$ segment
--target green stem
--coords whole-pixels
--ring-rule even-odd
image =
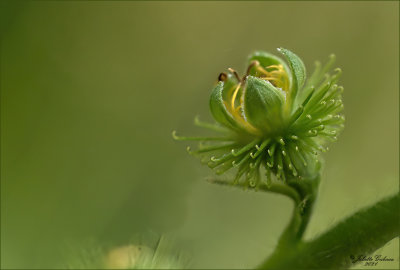
[[[235,185],[227,181],[216,179],[209,179],[209,182],[218,184],[222,185],[233,186],[255,190],[261,191],[281,194],[287,196],[293,200],[294,204],[294,208],[292,217],[290,222],[281,236],[278,243],[276,250],[284,249],[292,245],[296,245],[301,237],[302,233],[299,234],[300,230],[304,231],[311,213],[313,201],[307,199],[306,202],[301,193],[297,189],[297,187],[293,187],[289,185],[283,184],[274,183],[268,186],[265,184],[261,184],[258,186],[253,188],[246,185],[246,183],[239,183]],[[303,203],[305,207],[300,207]],[[308,191],[303,191],[307,194]]]
[[[297,238],[299,241],[301,240],[306,229],[312,214],[315,200],[316,198],[317,197],[313,194],[306,198],[305,197],[304,207],[301,207],[301,222],[298,229],[297,234]]]
[[[399,210],[400,196],[397,194],[379,202],[372,206],[358,212],[341,222],[337,225],[317,238],[309,242],[301,243],[296,247],[289,249],[279,249],[265,261],[260,265],[259,269],[318,269],[322,268],[327,269],[340,269],[351,267],[355,258],[363,255],[367,255],[373,252],[395,237],[399,236],[400,231],[399,220]]]
[[[286,250],[292,250],[296,249],[301,242],[302,237],[305,231],[310,219],[312,212],[316,196],[318,190],[319,180],[319,176],[308,179],[304,179],[300,182],[297,180],[292,181],[288,181],[287,186],[292,188],[295,192],[300,200],[296,200],[295,203],[291,220],[279,239],[277,246],[273,253],[270,257],[272,259],[279,255]]]
[[[298,203],[295,203],[291,220],[280,237],[276,248],[274,252],[274,254],[276,253],[280,253],[282,249],[283,250],[296,246],[298,242],[297,234],[302,223],[302,217],[300,209]]]
[[[295,202],[295,206],[301,203],[301,199],[299,195],[295,189],[283,184],[270,184],[272,185],[268,186],[265,184],[260,184],[259,186],[255,187],[251,187],[247,185],[244,183],[232,184],[231,182],[218,179],[211,178],[207,179],[210,183],[212,183],[226,186],[230,186],[248,189],[256,191],[261,191],[275,193],[281,194],[289,197]]]
[[[295,202],[292,218],[289,224],[283,233],[279,240],[278,244],[277,249],[288,248],[292,248],[298,245],[300,242],[309,222],[313,209],[314,204],[318,190],[320,179],[319,174],[316,177],[308,179],[304,179],[300,181],[296,180],[288,181],[287,185],[291,187],[297,194],[300,199]]]

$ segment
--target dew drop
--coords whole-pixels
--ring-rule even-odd
[[[309,130],[308,133],[310,135],[316,135],[317,134],[317,130],[313,129],[315,130]]]

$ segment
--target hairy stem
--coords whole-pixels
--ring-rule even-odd
[[[311,241],[300,244],[290,249],[278,249],[265,261],[258,267],[262,269],[318,269],[322,268],[327,269],[341,269],[351,267],[354,262],[354,259],[361,255],[368,255],[376,250],[392,239],[399,236],[400,229],[399,222],[399,211],[400,195],[396,194],[354,214],[317,238]]]
[[[320,177],[319,175],[312,179],[304,179],[300,182],[296,181],[288,181],[288,186],[292,188],[297,194],[299,200],[294,201],[295,203],[291,220],[280,237],[276,248],[273,253],[270,257],[273,258],[286,251],[287,250],[292,250],[296,249],[301,243],[302,237],[306,229],[310,219],[312,213],[315,200],[318,189]]]
[[[258,186],[253,188],[246,185],[246,183],[239,183],[233,186],[266,192],[276,193],[287,196],[293,200],[294,204],[293,214],[290,222],[282,234],[280,238],[275,252],[279,252],[279,250],[285,249],[291,246],[298,244],[307,225],[311,214],[314,200],[309,198],[314,198],[314,194],[310,194],[310,192],[314,192],[315,188],[311,191],[310,185],[303,186],[300,193],[300,187],[283,184],[273,183],[268,186],[265,184],[261,184]],[[208,182],[224,185],[232,186],[232,183],[222,180],[211,178]]]
[[[228,186],[238,187],[241,188],[245,188],[256,191],[258,190],[261,191],[275,193],[281,194],[287,196],[292,199],[295,203],[297,205],[302,202],[299,194],[296,192],[297,191],[289,186],[281,184],[272,184],[269,186],[265,185],[267,184],[262,184],[256,187],[252,187],[248,186],[244,183],[232,184],[231,182],[223,180],[211,178],[207,179],[210,183],[211,183]]]

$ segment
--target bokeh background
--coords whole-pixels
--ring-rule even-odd
[[[325,61],[332,52],[337,55],[337,65],[343,69],[343,76],[346,128],[338,141],[325,156],[326,164],[318,202],[306,238],[312,238],[359,209],[398,191],[399,167],[399,78],[399,2],[150,2],[2,1],[1,9],[1,268],[57,268],[63,257],[63,246],[71,242],[84,244],[89,238],[102,244],[121,245],[128,243],[132,235],[153,233],[165,235],[190,258],[190,268],[253,268],[272,251],[279,236],[290,217],[292,206],[288,199],[279,195],[255,193],[211,185],[203,179],[213,173],[185,152],[186,145],[172,140],[171,131],[175,129],[181,134],[205,134],[193,125],[194,115],[212,121],[207,105],[210,91],[219,73],[230,66],[242,72],[247,55],[256,49],[274,52],[281,46],[292,50],[302,58],[310,72],[316,59]],[[382,268],[397,268],[399,246],[396,238],[377,253],[396,258],[396,262],[377,265]]]

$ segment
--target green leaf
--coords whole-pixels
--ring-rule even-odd
[[[279,48],[278,51],[280,51],[286,58],[289,63],[290,68],[292,76],[292,81],[291,88],[289,93],[288,102],[289,106],[293,106],[292,105],[299,89],[303,86],[306,79],[306,72],[304,64],[300,58],[295,54],[292,52],[288,50],[283,48]]]
[[[282,109],[285,97],[282,90],[276,88],[269,82],[252,76],[248,76],[244,96],[244,113],[247,121],[255,127],[265,132],[269,132],[276,129],[282,122]]]
[[[221,124],[231,129],[237,130],[241,129],[237,122],[234,119],[230,113],[228,112],[224,103],[223,95],[224,87],[224,82],[220,81],[217,85],[212,91],[210,98],[210,110],[215,120]]]

